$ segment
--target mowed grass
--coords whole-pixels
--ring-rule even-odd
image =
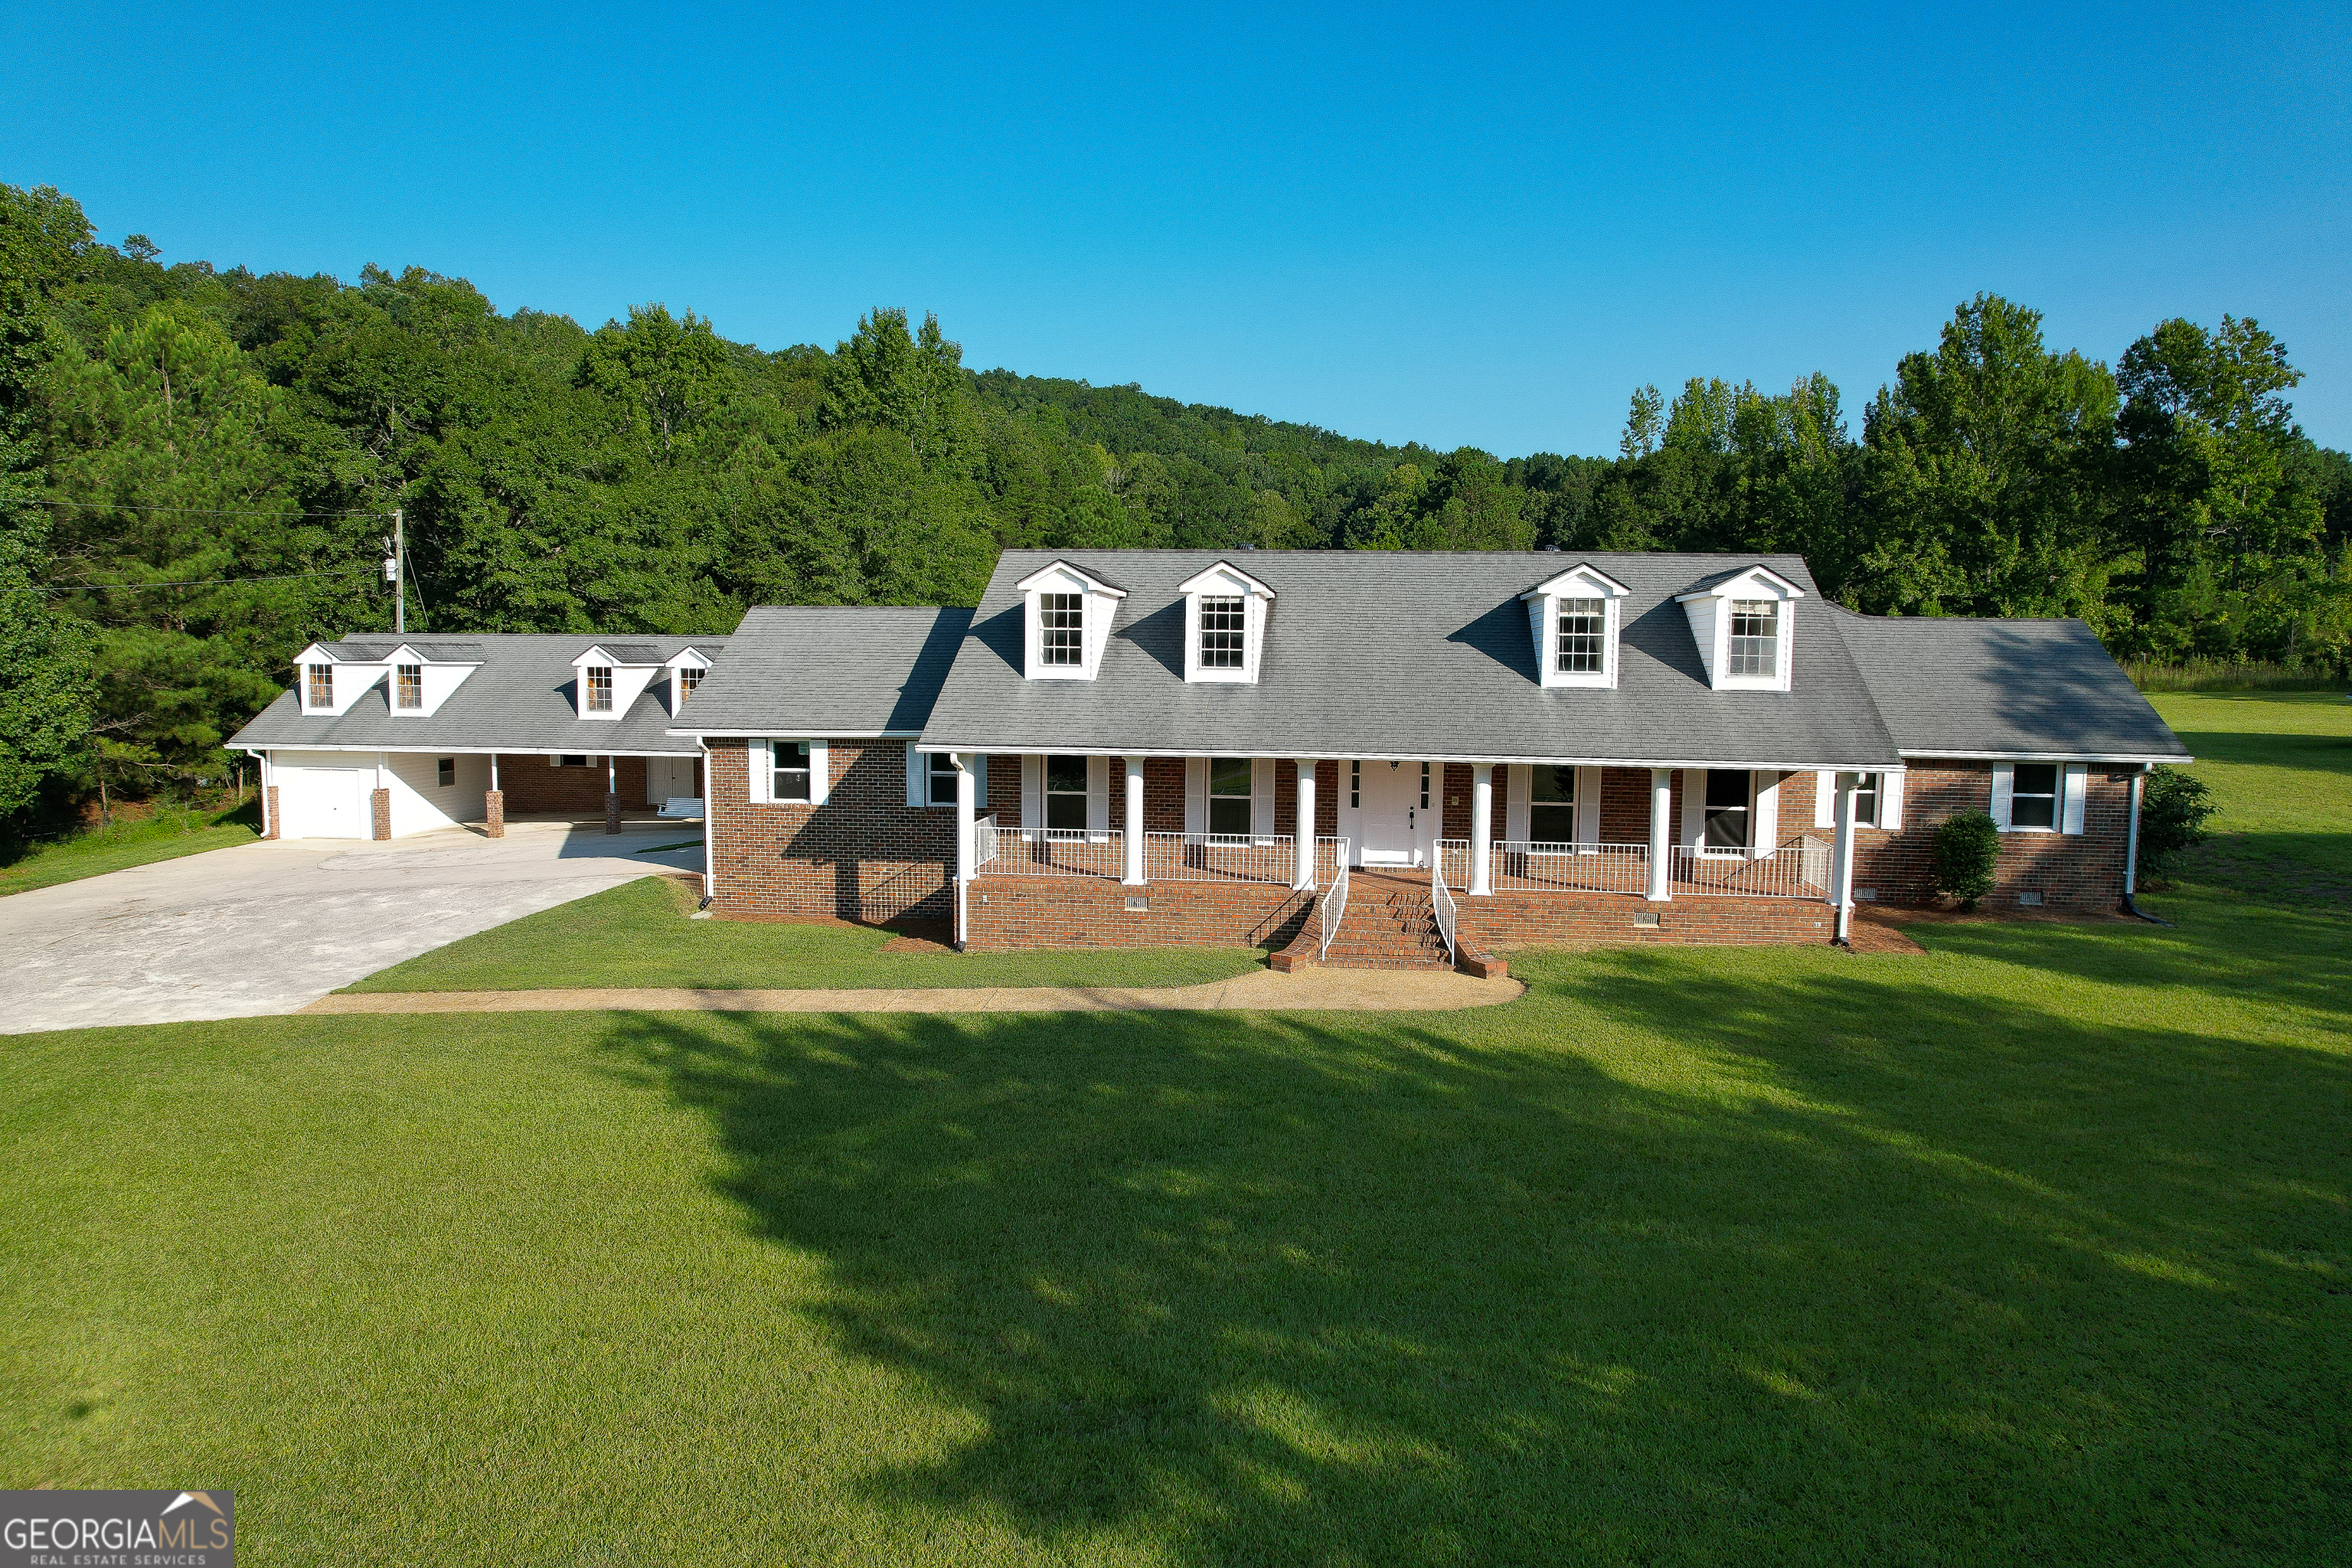
[[[436,949],[344,988],[352,992],[520,990],[572,987],[672,987],[732,989],[1177,985],[1218,981],[1264,965],[1265,954],[1256,949],[1095,950],[965,954],[944,952],[885,953],[893,931],[838,924],[688,920],[698,900],[688,889],[669,879],[647,878],[578,900]]]
[[[2207,868],[2155,905],[2176,923],[1923,925],[1924,958],[1778,949],[1524,955],[1525,1000],[1455,1015],[939,1016],[574,1015],[284,1019],[21,1037],[0,1041],[0,1470],[13,1484],[234,1486],[251,1562],[793,1563],[2340,1563],[2352,1534],[2352,921],[2323,898],[2264,904]]]
[[[201,852],[253,842],[259,837],[257,807],[250,803],[224,811],[171,810],[37,847],[19,860],[0,868],[0,896],[15,893]]]
[[[2218,810],[2211,825],[2221,837],[2189,859],[2186,872],[2241,888],[2251,897],[2292,900],[2314,896],[2335,903],[2352,898],[2352,706],[2340,692],[2158,695],[2149,699],[2199,759],[2191,770],[2215,789]]]

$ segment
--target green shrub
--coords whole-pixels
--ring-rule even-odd
[[[1972,910],[1978,900],[1993,887],[2001,837],[1992,818],[1983,812],[1962,812],[1947,820],[1935,832],[1931,856],[1931,869],[1936,888],[1958,900],[1961,910]]]
[[[2209,837],[2208,821],[2214,808],[2210,786],[2194,776],[2160,764],[2152,770],[2146,783],[2140,813],[2138,880],[2145,883],[2152,868],[2159,868],[2172,857]]]

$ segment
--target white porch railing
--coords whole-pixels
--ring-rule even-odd
[[[975,872],[997,859],[1000,852],[999,831],[995,816],[992,815],[975,820],[973,826],[973,849],[972,863]]]
[[[1672,853],[1672,889],[1675,896],[1720,896],[1822,899],[1827,895],[1828,857],[1817,840],[1800,838],[1763,857],[1750,858],[1743,852],[1711,853],[1703,849],[1677,848]]]
[[[1294,839],[1288,835],[1221,835],[1146,831],[1144,837],[1144,872],[1148,881],[1230,881],[1289,884],[1295,876]]]
[[[1444,941],[1449,969],[1455,963],[1457,910],[1446,879],[1444,855],[1433,856],[1431,883],[1433,905],[1436,921]]]
[[[1318,959],[1328,958],[1328,952],[1344,920],[1349,891],[1349,870],[1345,850],[1346,839],[1336,840],[1340,847],[1336,873],[1323,888],[1318,900],[1318,913],[1320,923],[1320,939]]]
[[[976,858],[993,876],[1088,876],[1118,880],[1123,873],[1123,844],[1120,835],[1095,833],[1083,829],[1052,829],[1038,827],[994,827],[990,818],[995,852],[986,862]]]

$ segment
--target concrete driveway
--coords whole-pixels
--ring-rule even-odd
[[[654,855],[634,851],[700,837],[698,826],[656,826],[615,836],[560,823],[525,823],[495,842],[459,828],[380,843],[330,840],[265,842],[216,850],[0,899],[0,948],[9,958],[0,980],[0,1034],[288,1013],[373,973],[457,939],[662,869],[701,869],[700,846]]]

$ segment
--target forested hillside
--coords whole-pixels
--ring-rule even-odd
[[[103,246],[68,196],[0,186],[0,820],[86,792],[102,771],[135,793],[219,770],[222,741],[283,685],[289,657],[314,635],[389,626],[392,600],[376,570],[394,507],[405,517],[412,629],[724,631],[751,603],[972,603],[1002,545],[1800,550],[1826,590],[1856,608],[1896,614],[2082,615],[2120,655],[2267,658],[2341,668],[2352,654],[2352,461],[2304,437],[2284,397],[2299,379],[2283,347],[2251,321],[2159,322],[2109,365],[2044,343],[2035,311],[1990,295],[1962,304],[1933,346],[1905,357],[1852,428],[1837,388],[1817,375],[1780,394],[1694,378],[1671,398],[1639,388],[1614,457],[1496,456],[1383,445],[1118,388],[967,369],[936,321],[877,308],[837,345],[763,351],[723,339],[700,317],[650,304],[594,330],[523,308],[503,315],[463,279],[367,267],[355,283],[161,260],[142,237]]]

